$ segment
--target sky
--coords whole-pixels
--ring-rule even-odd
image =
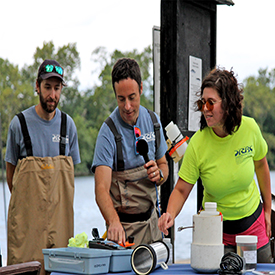
[[[68,0],[49,0],[45,1],[33,0],[1,0],[0,5],[0,58],[7,59],[13,64],[21,67],[25,64],[29,65],[33,63],[33,55],[37,47],[42,47],[44,42],[52,41],[57,48],[70,43],[76,43],[81,59],[81,69],[77,74],[81,84],[80,89],[92,88],[96,80],[92,73],[95,69],[95,65],[91,59],[91,53],[98,47],[102,46],[110,53],[116,49],[122,51],[131,51],[135,49],[141,52],[146,47],[152,44],[152,28],[160,25],[160,0],[80,0],[76,1]],[[234,0],[235,6],[218,5],[217,12],[217,65],[233,70],[238,74],[239,82],[251,75],[257,75],[258,69],[263,68],[275,69],[274,41],[275,43],[274,28],[275,23],[273,15],[275,8],[275,0]]]

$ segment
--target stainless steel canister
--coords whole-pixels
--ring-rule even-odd
[[[163,242],[159,241],[148,245],[146,244],[142,244],[136,247],[133,252],[131,256],[131,265],[134,272],[139,275],[146,275],[153,271],[155,268],[162,267],[163,269],[167,269],[168,267],[166,264],[169,258],[169,249],[167,245]]]

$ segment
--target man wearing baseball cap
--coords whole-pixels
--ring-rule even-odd
[[[8,217],[8,265],[36,260],[41,262],[42,266],[41,275],[45,274],[42,248],[67,247],[68,239],[74,235],[73,199],[74,195],[74,165],[80,163],[80,158],[77,133],[76,127],[72,118],[57,108],[63,86],[65,86],[64,75],[64,70],[57,61],[47,59],[40,65],[36,82],[36,90],[39,97],[39,103],[23,111],[15,116],[10,123],[7,140],[7,149],[5,159],[6,163],[7,181],[11,194]]]

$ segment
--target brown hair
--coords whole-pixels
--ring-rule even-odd
[[[113,67],[112,74],[112,83],[114,92],[116,93],[114,83],[124,79],[130,78],[136,81],[139,87],[139,93],[141,90],[141,75],[140,68],[137,62],[133,59],[128,58],[124,57],[117,60],[117,61]]]
[[[211,71],[204,79],[202,83],[199,93],[201,99],[203,91],[206,87],[212,88],[216,90],[222,100],[222,107],[224,111],[224,130],[230,135],[237,131],[241,124],[243,105],[242,107],[243,97],[243,88],[238,83],[233,71],[232,70],[228,71],[224,69],[216,68]],[[207,125],[204,115],[202,113],[200,123],[200,130],[204,129]]]

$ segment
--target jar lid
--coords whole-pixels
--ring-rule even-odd
[[[258,240],[257,236],[249,235],[240,235],[236,236],[236,243],[257,243],[258,241]]]

